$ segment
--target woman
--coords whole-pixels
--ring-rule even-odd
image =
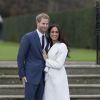
[[[43,56],[46,63],[46,66],[44,70],[45,70],[45,86],[43,100],[70,100],[69,91],[68,82],[66,72],[64,67],[64,63],[67,55],[68,54],[68,50],[66,45],[63,39],[62,39],[60,31],[58,26],[57,25],[53,25],[49,27],[48,31],[48,35],[50,39],[51,48],[50,49],[48,53],[48,56],[44,50],[44,52]]]

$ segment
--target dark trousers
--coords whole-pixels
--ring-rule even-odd
[[[44,89],[44,82],[42,78],[39,84],[32,84],[27,82],[25,85],[25,100],[42,100]]]

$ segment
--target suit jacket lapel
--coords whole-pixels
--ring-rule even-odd
[[[34,38],[36,42],[38,49],[42,55],[42,49],[39,37],[36,31],[34,33],[34,36],[35,34]]]
[[[40,39],[38,35],[37,31],[34,31],[34,36],[35,34],[34,38],[36,42],[38,49],[42,56],[42,47],[40,41]],[[46,41],[47,43],[45,48],[46,52],[48,52],[49,46],[49,40],[47,36],[46,37]]]

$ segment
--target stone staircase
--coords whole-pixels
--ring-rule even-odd
[[[70,96],[71,100],[100,100],[100,65],[95,65],[95,63],[91,64],[89,64],[83,63],[85,64],[75,63],[75,66],[74,63],[68,64],[70,63],[66,64],[66,69],[68,76],[70,91]],[[23,93],[24,95],[23,87],[21,83],[18,78],[17,71],[18,71],[17,68],[16,62],[0,62],[0,100],[24,100],[24,98]]]

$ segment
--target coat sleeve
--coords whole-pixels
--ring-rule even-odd
[[[48,58],[46,61],[46,66],[52,68],[58,69],[62,68],[62,67],[64,64],[68,51],[68,50],[65,44],[63,43],[62,43],[59,49],[59,51],[56,59],[54,60]]]
[[[24,75],[25,77],[25,60],[29,46],[29,41],[27,35],[25,35],[21,40],[20,44],[17,58],[18,70],[19,78],[21,79]]]

